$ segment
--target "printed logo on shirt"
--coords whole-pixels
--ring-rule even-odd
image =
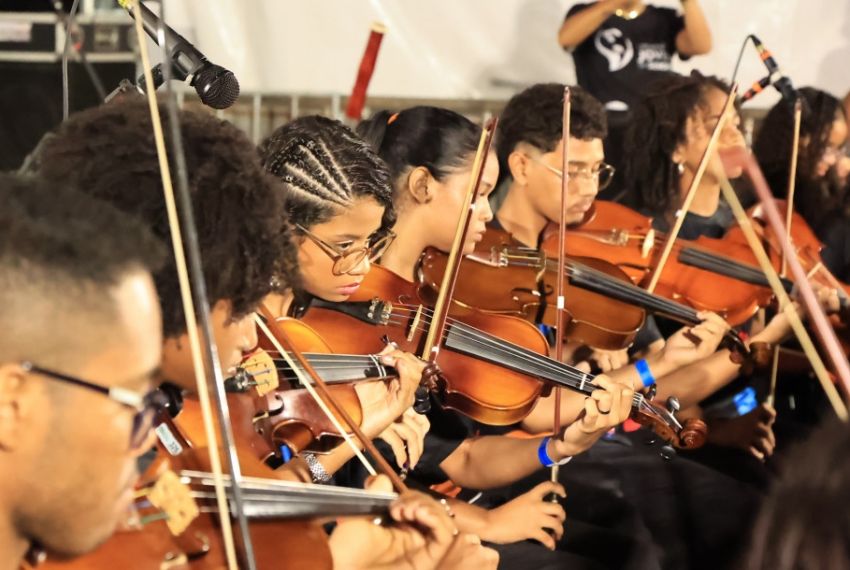
[[[640,69],[656,71],[669,71],[671,68],[671,59],[670,55],[667,51],[666,45],[662,43],[642,43],[638,45],[638,51],[637,64]]]
[[[634,57],[634,47],[631,40],[625,36],[621,30],[616,28],[601,29],[595,36],[594,40],[594,44],[597,50],[608,62],[609,72],[615,72],[623,69],[630,64]]]

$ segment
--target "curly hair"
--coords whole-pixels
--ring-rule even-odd
[[[195,217],[207,290],[211,306],[220,300],[232,303],[232,317],[237,318],[251,312],[268,293],[291,284],[296,280],[296,259],[277,181],[263,170],[253,145],[239,129],[206,113],[180,111],[180,121]],[[34,168],[46,179],[69,183],[92,196],[105,200],[122,210],[140,217],[160,239],[169,244],[171,239],[148,106],[141,100],[134,99],[108,104],[79,113],[61,125],[55,133],[40,146]],[[174,262],[171,258],[169,264],[154,275],[163,310],[164,331],[167,337],[175,337],[185,332],[186,326]],[[167,113],[162,111],[167,148],[172,149]]]
[[[633,118],[625,136],[625,147],[631,150],[626,155],[624,178],[633,186],[629,190],[639,207],[655,215],[669,217],[678,207],[681,201],[680,190],[680,176],[672,155],[678,146],[687,142],[687,121],[699,112],[707,112],[706,94],[713,88],[726,92],[730,88],[721,80],[712,76],[704,76],[698,73],[687,76],[670,73],[661,75],[653,82],[643,98],[635,108]]]
[[[509,174],[508,159],[519,143],[527,143],[546,153],[554,150],[563,136],[563,110],[565,85],[556,83],[535,84],[515,95],[509,100],[500,117],[499,128],[496,137],[496,148],[503,177]],[[587,91],[580,87],[574,85],[570,90],[570,136],[581,140],[604,139],[607,135],[607,117],[603,105]]]
[[[844,116],[843,106],[837,98],[823,91],[810,87],[805,87],[797,90],[803,101],[800,129],[800,138],[808,140],[808,144],[800,145],[798,163],[795,198],[795,206],[809,223],[816,227],[829,215],[839,214],[846,218],[850,217],[850,206],[847,188],[840,185],[832,177],[819,178],[816,173],[818,163],[827,148],[832,127],[835,120]],[[787,194],[790,155],[793,142],[794,104],[783,98],[767,113],[755,140],[753,149],[768,182],[776,197],[785,198]]]
[[[395,187],[409,170],[420,166],[426,168],[436,180],[442,181],[451,173],[469,163],[477,148],[481,131],[480,127],[462,115],[446,109],[428,106],[416,106],[394,114],[386,110],[380,111],[358,125],[357,132],[375,151],[388,166]]]
[[[385,209],[379,234],[390,229],[395,222],[395,210],[389,172],[385,164],[366,143],[341,122],[321,116],[308,116],[300,118],[280,127],[260,145],[260,155],[263,166],[272,174],[282,180],[286,196],[286,209],[292,223],[308,227],[327,221],[351,205],[355,198],[372,197]]]
[[[133,270],[152,272],[160,268],[164,259],[164,248],[141,222],[103,202],[71,189],[64,184],[49,184],[35,177],[0,175],[0,280],[0,321],[4,330],[13,332],[0,344],[0,361],[19,360],[33,357],[36,350],[42,365],[58,362],[86,349],[87,340],[79,339],[82,323],[96,321],[98,325],[113,331],[117,309],[110,303],[110,290]]]

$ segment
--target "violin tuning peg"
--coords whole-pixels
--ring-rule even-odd
[[[660,447],[660,454],[663,459],[668,460],[673,459],[676,455],[676,450],[671,445],[667,444]]]
[[[652,384],[648,389],[646,393],[645,398],[646,400],[651,401],[654,399],[657,392],[657,386],[656,384]]]
[[[675,414],[681,409],[681,404],[677,397],[671,395],[667,400],[667,407],[669,411]]]
[[[419,386],[416,390],[415,395],[415,399],[413,407],[414,411],[423,415],[429,412],[431,408],[431,402],[429,390],[424,386]]]

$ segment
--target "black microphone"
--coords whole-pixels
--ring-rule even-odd
[[[216,109],[224,109],[233,105],[239,96],[240,90],[238,80],[232,72],[208,61],[206,57],[181,35],[168,26],[140,1],[139,6],[142,16],[142,24],[147,34],[159,45],[158,30],[162,27],[169,52],[174,77],[181,80],[189,79],[203,103]],[[134,17],[134,12],[128,7],[129,14]]]
[[[781,93],[782,97],[792,102],[797,100],[798,95],[792,84],[790,79],[783,73],[772,54],[764,45],[757,36],[751,34],[750,37],[768,71],[769,75],[753,85],[753,87],[742,96],[742,101],[747,101],[763,90],[767,85],[772,85]]]

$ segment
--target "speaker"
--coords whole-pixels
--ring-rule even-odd
[[[58,125],[62,119],[62,74],[61,57],[65,41],[64,15],[53,13],[24,13],[0,12],[0,170],[16,169],[45,133]],[[83,14],[76,20],[71,43],[81,50],[106,93],[112,91],[123,78],[133,79],[136,74],[132,22],[124,12],[108,10],[91,15]],[[76,111],[101,104],[102,100],[89,73],[71,48],[72,56],[68,64],[70,112]]]

